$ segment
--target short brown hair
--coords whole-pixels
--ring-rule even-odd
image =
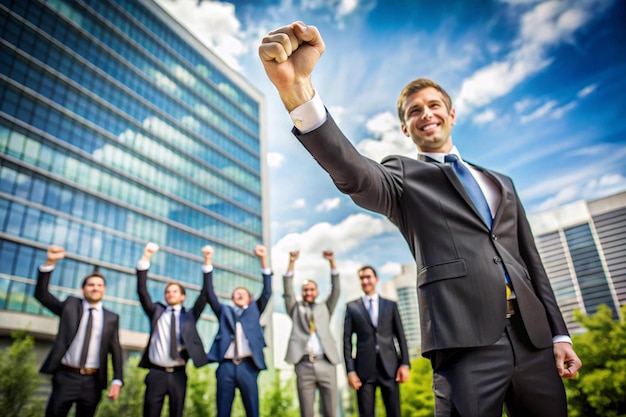
[[[164,291],[167,292],[167,291],[169,287],[174,285],[178,286],[182,295],[186,295],[186,291],[185,289],[180,283],[171,281],[173,282],[171,282],[167,283]]]
[[[375,269],[371,266],[369,265],[365,265],[358,269],[358,273],[360,277],[360,273],[368,269],[371,270],[375,277],[376,276],[377,278],[377,273]]]
[[[104,277],[99,271],[99,267],[95,266],[93,271],[90,273],[83,279],[81,288],[84,288],[87,284],[88,280],[93,277],[99,278],[103,280],[105,287],[106,285],[106,281]]]
[[[449,112],[452,107],[452,100],[448,93],[438,84],[430,79],[423,78],[419,78],[410,82],[404,87],[399,96],[397,103],[397,110],[399,118],[402,124],[404,124],[404,106],[408,97],[417,92],[430,87],[436,89],[443,95],[445,103]]]
[[[309,279],[305,280],[304,280],[301,287],[303,288],[308,284],[310,283],[314,285],[316,289],[318,288],[318,284],[313,280]]]

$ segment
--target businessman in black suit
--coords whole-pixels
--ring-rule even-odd
[[[499,417],[504,403],[510,416],[561,417],[568,415],[565,392],[561,377],[574,378],[582,364],[573,350],[567,329],[539,255],[524,211],[511,179],[501,174],[464,162],[452,142],[451,131],[457,117],[450,98],[442,87],[430,80],[418,79],[411,82],[401,92],[397,106],[402,132],[417,145],[417,158],[391,156],[378,163],[361,155],[342,133],[325,109],[311,82],[311,72],[326,48],[320,34],[315,27],[296,22],[271,32],[263,40],[258,52],[267,74],[275,86],[295,125],[293,133],[328,173],[339,190],[349,195],[361,207],[386,215],[400,230],[412,251],[418,267],[417,288],[420,311],[422,353],[432,361],[436,416]]]
[[[123,377],[122,364],[122,353],[118,335],[119,316],[103,308],[102,301],[105,291],[105,278],[95,270],[83,280],[82,288],[83,298],[69,296],[62,302],[49,292],[48,288],[52,271],[59,260],[65,257],[65,251],[61,246],[52,245],[48,248],[46,262],[40,267],[34,296],[44,306],[60,318],[59,329],[51,350],[39,372],[52,375],[52,390],[46,409],[46,417],[65,417],[76,402],[76,416],[89,417],[94,415],[103,390],[107,387],[108,375],[107,360],[109,353],[112,358],[114,377],[108,393],[108,398],[115,400],[120,392]]]
[[[158,245],[151,242],[146,245],[142,256],[137,265],[137,290],[142,307],[150,319],[151,327],[149,340],[139,365],[141,367],[150,369],[145,381],[146,388],[144,396],[144,417],[160,417],[165,397],[169,396],[169,417],[183,417],[187,378],[185,367],[188,359],[192,359],[196,367],[200,367],[208,363],[202,343],[196,327],[196,323],[208,302],[203,290],[198,297],[192,309],[188,310],[183,306],[186,296],[185,288],[177,282],[171,282],[166,285],[164,297],[167,305],[159,302],[154,303],[149,294],[147,286],[148,271],[152,257],[159,249]],[[208,246],[203,249],[203,254],[212,249]],[[206,278],[203,285],[206,286]]]
[[[216,373],[217,385],[217,417],[230,417],[236,389],[239,389],[247,417],[259,417],[258,373],[266,368],[263,350],[266,345],[260,318],[271,297],[271,272],[268,262],[266,248],[258,244],[254,250],[255,255],[259,258],[263,277],[263,289],[259,298],[254,301],[246,288],[238,287],[233,290],[232,296],[233,306],[220,303],[213,286],[212,250],[205,258],[203,269],[207,279],[206,292],[208,302],[219,321],[219,328],[213,343],[207,355],[209,362],[219,362]]]
[[[403,383],[408,380],[410,364],[407,345],[397,305],[394,301],[381,297],[376,290],[379,279],[373,267],[366,266],[359,268],[359,278],[364,295],[358,299],[348,303],[344,323],[343,345],[346,370],[350,387],[356,390],[360,417],[373,417],[375,413],[375,398],[376,388],[380,387],[387,417],[400,417],[400,395],[398,383]],[[356,333],[356,346],[353,346],[352,337]],[[396,350],[396,341],[400,351]]]

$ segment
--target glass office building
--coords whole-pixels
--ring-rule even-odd
[[[210,52],[157,5],[149,0],[0,0],[0,303],[1,327],[26,325],[52,336],[57,328],[49,328],[50,313],[32,296],[38,267],[45,261],[47,247],[53,243],[65,247],[68,255],[54,269],[50,289],[59,299],[80,294],[81,281],[97,265],[108,281],[104,306],[120,314],[121,339],[128,349],[141,347],[132,338],[146,333],[150,325],[137,300],[134,268],[147,242],[154,241],[162,247],[151,263],[149,289],[154,300],[162,300],[166,282],[177,280],[187,288],[187,306],[191,307],[201,288],[202,247],[208,243],[215,248],[215,287],[226,303],[234,287],[245,286],[255,295],[261,291],[260,264],[251,251],[256,244],[269,243],[265,174],[265,147],[262,121],[263,99],[260,93]],[[208,307],[198,325],[207,348],[216,330],[215,318]]]
[[[570,331],[580,331],[580,324],[574,320],[573,312],[577,309],[588,315],[594,315],[601,304],[607,305],[612,311],[615,319],[621,319],[620,307],[626,303],[626,193],[621,193],[590,201],[580,201],[532,216],[530,219],[538,249],[549,277],[558,302]]]

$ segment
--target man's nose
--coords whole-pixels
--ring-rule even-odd
[[[422,117],[422,119],[426,119],[427,120],[431,118],[432,118],[432,112],[428,106],[425,106],[423,110]]]

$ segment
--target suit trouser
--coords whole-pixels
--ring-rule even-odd
[[[314,417],[316,389],[319,389],[320,394],[321,406],[324,417],[333,417],[337,415],[338,407],[338,397],[336,373],[336,367],[324,357],[311,362],[307,356],[294,366],[297,377],[297,387],[300,406],[300,415],[303,417]]]
[[[52,382],[52,392],[49,399],[46,410],[46,417],[63,417],[67,416],[73,404],[76,403],[76,417],[92,417],[95,413],[101,397],[102,391],[99,386],[98,373],[90,375],[83,375],[65,370],[60,370],[53,375]]]
[[[235,365],[231,360],[223,360],[218,367],[216,373],[217,387],[216,391],[217,401],[217,417],[230,417],[236,388],[239,389],[247,417],[259,417],[259,404],[257,380],[259,371],[252,358],[245,358],[239,365]]]
[[[183,415],[187,381],[187,376],[185,370],[185,366],[174,367],[172,372],[168,372],[163,369],[151,368],[146,376],[145,381],[146,388],[144,396],[144,400],[143,417],[160,417],[165,397],[169,395],[169,413],[170,417],[182,417]]]
[[[433,366],[433,387],[435,395],[435,417],[501,417],[504,403],[509,417],[567,417],[567,407],[564,387],[557,370],[552,347],[537,350],[531,345],[520,317],[518,313],[509,319],[501,337],[491,346],[434,352],[431,356],[431,362]]]
[[[399,388],[398,384],[395,380],[395,375],[388,376],[383,366],[379,354],[376,357],[376,376],[361,381],[362,385],[357,392],[357,400],[360,417],[374,417],[375,413],[376,387],[380,387],[382,397],[386,412],[387,417],[400,417],[400,401]]]

